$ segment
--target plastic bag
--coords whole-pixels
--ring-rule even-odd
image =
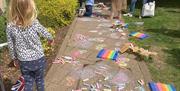
[[[151,17],[155,15],[155,1],[151,2],[150,2],[143,5],[142,12],[142,17],[150,16]]]

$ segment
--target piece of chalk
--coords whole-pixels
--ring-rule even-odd
[[[83,80],[84,82],[90,80],[88,78]]]
[[[104,85],[104,87],[110,88],[112,87],[108,85]]]

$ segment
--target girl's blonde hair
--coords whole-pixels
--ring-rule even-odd
[[[19,26],[25,27],[31,24],[32,24],[33,20],[37,18],[37,13],[35,5],[34,0],[10,0],[9,8],[8,13],[8,21],[11,22],[15,23],[17,25],[21,25]]]

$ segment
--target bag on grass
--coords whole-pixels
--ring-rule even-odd
[[[143,5],[142,12],[142,17],[145,17],[150,16],[151,17],[155,15],[155,1],[151,2],[150,2]]]
[[[25,83],[23,76],[21,76],[13,86],[12,85],[11,91],[24,91],[24,87]]]

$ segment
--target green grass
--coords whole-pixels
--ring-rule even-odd
[[[180,81],[180,5],[180,1],[176,0],[159,0],[156,5],[157,5],[156,10],[155,17],[149,18],[138,19],[138,17],[129,18],[128,17],[124,17],[126,21],[126,22],[130,23],[130,27],[129,25],[129,31],[137,31],[145,33],[149,35],[150,35],[150,37],[146,39],[142,40],[134,39],[130,38],[129,40],[132,42],[136,43],[139,46],[143,47],[150,46],[151,48],[154,47],[160,49],[155,51],[159,53],[159,55],[164,55],[158,57],[162,57],[157,60],[158,59],[152,61],[154,62],[147,62],[148,65],[154,81],[157,82],[170,83],[174,84],[177,89],[177,91],[180,91],[180,85],[179,87]],[[144,25],[142,26],[136,26],[132,24],[131,23],[134,22],[138,22],[136,21],[140,21],[144,22]],[[163,63],[159,65],[162,67],[158,67],[157,64],[158,60],[159,61]],[[138,8],[135,15],[137,15],[138,16],[139,10]]]

